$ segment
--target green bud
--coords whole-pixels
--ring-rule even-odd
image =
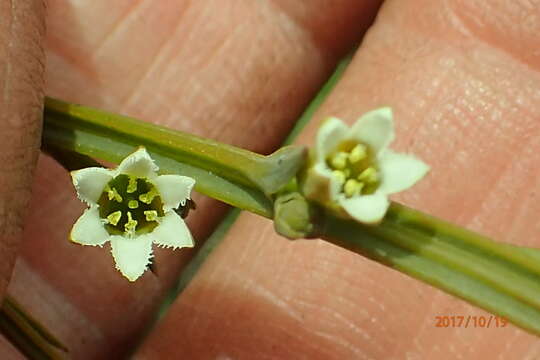
[[[283,194],[277,198],[274,203],[274,227],[277,233],[290,239],[309,238],[315,237],[315,223],[313,219],[316,212],[314,205],[310,202],[298,192]]]

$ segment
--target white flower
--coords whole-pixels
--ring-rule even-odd
[[[337,118],[328,118],[322,125],[318,132],[314,151],[311,160],[313,164],[307,171],[302,187],[305,196],[332,208],[349,217],[366,224],[375,224],[381,221],[389,206],[388,195],[405,190],[413,185],[429,171],[428,165],[411,155],[396,153],[387,148],[394,138],[394,132],[392,112],[390,108],[385,107],[366,113],[350,128]]]
[[[101,246],[110,240],[116,267],[129,281],[134,281],[144,273],[152,257],[152,244],[165,247],[178,248],[194,246],[193,238],[183,219],[173,210],[180,205],[185,205],[195,182],[193,178],[176,175],[157,175],[158,168],[145,149],[141,147],[122,161],[116,169],[112,170],[96,167],[87,168],[71,172],[72,179],[79,198],[90,206],[74,225],[70,235],[70,240],[81,245]]]

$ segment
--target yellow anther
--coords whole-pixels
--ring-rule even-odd
[[[350,163],[355,163],[364,159],[367,157],[367,148],[366,146],[362,144],[357,144],[352,150],[348,156]]]
[[[143,194],[142,193],[139,197],[139,200],[146,204],[150,204],[158,193],[153,189],[147,193]]]
[[[155,210],[148,210],[143,212],[145,216],[147,221],[157,221],[158,215],[157,211]]]
[[[128,220],[124,226],[127,233],[133,233],[135,230],[138,223],[138,221],[133,219],[130,211],[127,212]]]
[[[113,225],[116,226],[121,218],[122,214],[121,211],[115,211],[107,216],[107,219],[108,223]]]
[[[350,197],[359,195],[364,185],[364,184],[354,179],[351,179],[347,180],[344,186],[344,192],[347,197]]]
[[[358,177],[358,180],[363,181],[367,183],[374,183],[378,181],[379,179],[378,172],[373,167],[369,167],[363,171],[362,172]]]
[[[340,170],[344,169],[347,165],[347,161],[348,155],[346,152],[337,152],[337,153],[330,157],[330,165],[335,169]]]
[[[127,189],[126,188],[127,193],[132,193],[136,191],[137,189],[137,178],[133,177],[134,176],[129,176],[129,180],[128,184]]]
[[[124,200],[123,199],[120,194],[119,194],[115,188],[112,188],[107,191],[109,201],[110,200],[114,200],[120,203]]]
[[[338,180],[340,184],[341,184],[345,183],[346,179],[346,176],[344,172],[339,170],[335,170],[333,171],[332,172],[333,176]]]
[[[131,209],[135,209],[139,207],[139,204],[137,200],[130,200],[128,203],[128,207]]]

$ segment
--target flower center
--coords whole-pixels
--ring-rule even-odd
[[[126,235],[131,236],[151,232],[158,224],[160,217],[164,216],[163,205],[159,193],[154,185],[145,178],[139,178],[123,174],[121,174],[112,179],[105,187],[103,192],[98,201],[99,207],[99,213],[107,231],[112,235]]]
[[[378,187],[380,182],[380,176],[375,164],[373,153],[367,145],[356,141],[347,141],[340,144],[326,159],[327,164],[333,171],[333,176],[338,179],[341,185],[341,190],[347,198],[364,194],[373,194]]]

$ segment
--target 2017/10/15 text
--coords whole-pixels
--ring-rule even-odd
[[[448,328],[456,328],[460,327],[465,328],[477,328],[504,327],[508,325],[508,321],[504,318],[492,315],[486,316],[482,315],[478,316],[472,315],[463,316],[453,315],[446,315],[444,316],[435,316],[435,327]]]

